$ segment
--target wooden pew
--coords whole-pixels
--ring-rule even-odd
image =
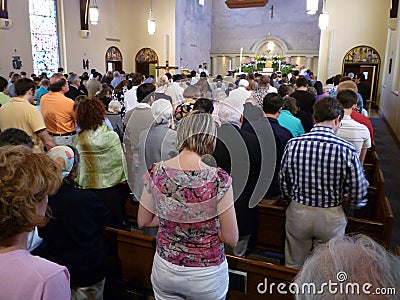
[[[376,214],[376,218],[373,220],[369,220],[357,218],[348,218],[346,233],[363,233],[373,238],[385,247],[389,248],[391,241],[394,218],[391,206],[389,200],[385,197],[380,201],[374,198],[378,196],[375,188],[369,188],[369,192],[367,196],[371,202],[377,203]],[[271,205],[260,203],[258,207],[260,221],[257,236],[257,243],[256,248],[280,253],[284,253],[285,235],[285,207]]]
[[[137,219],[139,203],[139,202],[136,201],[134,202],[133,203],[130,197],[127,197],[125,203],[125,208],[127,219],[129,222],[136,226],[137,226]]]
[[[105,292],[107,298],[114,299],[137,299],[137,297],[145,297],[152,294],[152,289],[150,278],[153,259],[155,251],[155,238],[143,235],[137,232],[130,232],[107,227],[105,233],[111,247],[109,263],[111,271],[107,275],[107,286]],[[265,262],[259,261],[227,255],[227,258],[230,271],[231,282],[228,299],[237,300],[246,299],[294,299],[293,295],[280,295],[275,286],[280,283],[289,284],[297,274],[297,270]],[[266,278],[268,284],[274,283],[275,287],[272,294],[267,293],[263,294],[258,293],[257,285],[265,283]],[[244,290],[234,285],[235,279],[240,281],[243,278],[243,286]],[[242,275],[237,275],[239,270]]]
[[[292,282],[298,271],[294,269],[265,262],[259,261],[227,255],[228,264],[230,272],[230,287],[228,293],[227,299],[231,300],[268,299],[294,299],[294,296],[290,294],[280,294],[276,288],[279,283],[284,283],[288,286]],[[234,283],[233,277],[236,271],[244,272],[246,277],[245,291],[238,289],[238,285]],[[273,283],[272,293],[269,293],[269,290],[265,293],[259,293],[259,289],[262,292],[265,287],[266,281],[270,287]]]
[[[264,203],[260,203],[257,208],[259,215],[259,224],[257,234],[257,240],[256,244],[258,249],[280,253],[284,253],[285,237],[285,221],[286,219],[285,214],[286,208],[281,206],[269,205]]]
[[[373,221],[355,218],[350,218],[346,229],[346,233],[362,233],[371,237],[377,241],[382,245],[388,249],[390,249],[391,242],[393,229],[394,217],[390,202],[385,196],[383,200],[378,205],[377,217],[376,221]]]
[[[106,281],[105,294],[106,298],[111,299],[140,299],[152,294],[152,288],[150,278],[153,259],[155,251],[155,238],[146,236],[138,232],[132,231],[132,232],[106,227],[105,234],[109,244],[109,270]]]
[[[367,196],[368,200],[367,206],[359,210],[356,210],[353,218],[349,218],[347,233],[357,232],[364,233],[374,238],[383,245],[390,246],[393,224],[393,213],[389,202],[384,195],[384,184],[383,173],[379,169],[379,183],[377,187],[369,187]],[[285,233],[285,208],[281,206],[270,205],[262,203],[258,205],[259,217],[259,224],[257,236],[257,248],[263,250],[279,253],[284,253]],[[131,203],[130,199],[128,199],[125,206],[129,220],[136,225],[138,206],[137,202]]]
[[[371,153],[370,152],[366,152],[370,154],[368,155],[367,155],[363,165],[366,177],[370,184],[370,186],[376,186],[379,181],[379,173],[380,169],[379,158],[378,154],[375,151]]]
[[[380,170],[378,170],[375,182],[375,186],[370,186],[368,189],[368,195],[367,193],[368,202],[366,206],[362,208],[355,211],[354,213],[354,217],[357,218],[371,220],[378,220],[378,214],[379,208],[383,201],[385,197],[384,192],[385,180],[384,182],[383,172]]]

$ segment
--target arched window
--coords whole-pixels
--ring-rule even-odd
[[[30,23],[31,39],[34,73],[39,74],[46,71],[48,74],[56,72],[60,65],[59,42],[57,12],[57,0],[29,0],[29,13]]]

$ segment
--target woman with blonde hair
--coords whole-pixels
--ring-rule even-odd
[[[56,299],[65,300],[70,299],[69,271],[64,267],[36,256],[32,256],[27,250],[27,236],[34,226],[43,226],[48,222],[49,212],[47,208],[48,196],[55,193],[61,184],[62,179],[59,166],[45,154],[35,153],[25,146],[2,146],[0,150],[0,298],[9,300],[30,299],[38,299],[47,300]]]
[[[198,111],[194,111],[180,121],[177,132],[176,147],[179,152],[177,156],[167,161],[153,164],[143,178],[145,187],[140,202],[138,217],[138,223],[141,228],[159,226],[157,237],[157,249],[154,259],[151,278],[155,299],[224,299],[228,290],[228,267],[224,252],[224,243],[234,247],[238,239],[238,231],[235,212],[233,204],[233,192],[231,184],[231,177],[222,169],[209,166],[203,162],[204,156],[212,154],[215,148],[217,131],[215,123],[211,115]]]

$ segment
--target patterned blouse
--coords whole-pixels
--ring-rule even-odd
[[[225,260],[224,247],[218,236],[219,224],[217,209],[217,204],[222,198],[230,187],[232,181],[230,176],[220,168],[211,168],[200,170],[181,170],[168,167],[159,162],[151,166],[148,173],[144,175],[144,186],[153,196],[156,213],[158,215],[160,224],[157,236],[157,252],[164,259],[176,265],[192,267],[204,267],[220,265]]]

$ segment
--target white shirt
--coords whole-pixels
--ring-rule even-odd
[[[128,111],[134,108],[138,105],[137,97],[136,93],[138,86],[133,86],[130,90],[126,91],[124,95],[124,102],[126,109],[126,111]]]
[[[267,91],[267,94],[272,93],[278,93],[277,87],[276,89],[274,86],[270,85]]]
[[[184,99],[183,95],[184,89],[176,82],[172,82],[168,84],[168,90],[172,91],[175,95],[175,100],[173,96],[173,103],[176,105],[182,103]],[[171,94],[170,96],[172,97]]]
[[[244,104],[247,99],[251,96],[251,91],[246,90],[243,86],[238,87],[238,88],[231,91],[230,90],[229,97],[235,98],[239,100],[240,99],[243,103]]]
[[[338,136],[353,144],[359,156],[362,149],[371,147],[371,143],[370,134],[368,128],[364,125],[359,123],[354,120],[348,115],[344,115],[340,128],[337,132],[337,136]]]

